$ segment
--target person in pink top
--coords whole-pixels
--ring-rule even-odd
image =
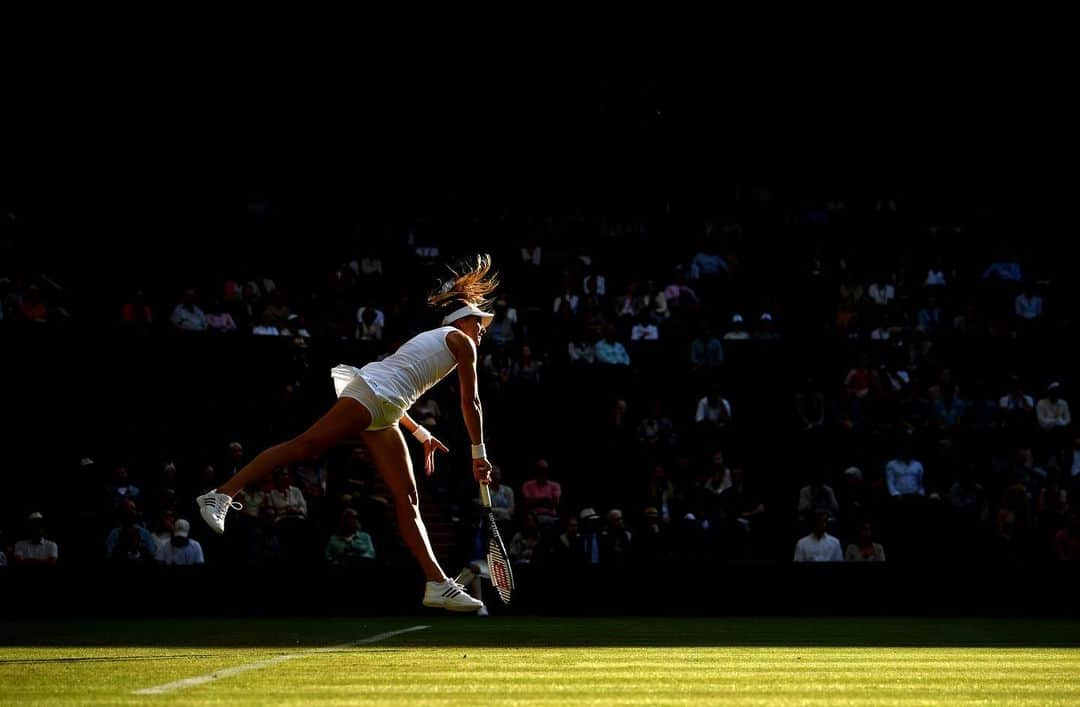
[[[549,479],[549,465],[546,459],[538,459],[535,465],[534,478],[525,482],[522,487],[522,496],[526,511],[534,513],[541,522],[550,522],[558,519],[558,509],[561,497],[561,488],[560,484]]]

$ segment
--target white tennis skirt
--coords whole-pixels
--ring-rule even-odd
[[[347,397],[359,401],[371,414],[372,421],[366,431],[374,431],[395,427],[405,411],[393,404],[377,396],[369,385],[360,374],[360,369],[346,365],[338,365],[332,369],[331,373],[338,398]]]

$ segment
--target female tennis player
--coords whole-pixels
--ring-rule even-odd
[[[410,458],[400,427],[411,433],[424,447],[425,473],[434,473],[435,453],[449,450],[406,413],[416,400],[457,367],[460,382],[462,414],[472,443],[472,470],[477,483],[489,483],[491,467],[483,442],[482,412],[477,383],[477,348],[494,314],[488,312],[498,280],[488,255],[481,255],[450,271],[453,276],[428,298],[428,304],[443,310],[442,326],[416,335],[384,360],[369,363],[361,368],[339,365],[331,371],[339,399],[328,413],[298,437],[263,451],[227,482],[196,499],[203,519],[219,534],[224,532],[225,517],[230,509],[240,509],[233,497],[241,490],[270,475],[275,468],[318,457],[343,441],[360,436],[369,450],[377,470],[393,493],[399,528],[405,542],[421,566],[427,580],[423,605],[457,611],[475,611],[484,605],[442,571],[434,555],[419,509],[417,488]]]

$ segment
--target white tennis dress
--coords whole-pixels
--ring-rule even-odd
[[[446,336],[452,331],[460,331],[454,326],[443,326],[416,335],[383,360],[369,363],[360,368],[344,365],[334,367],[331,373],[338,397],[349,397],[357,400],[371,412],[372,422],[367,430],[378,430],[394,426],[419,397],[453,371],[457,364],[446,343]]]

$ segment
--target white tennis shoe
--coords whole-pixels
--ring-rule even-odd
[[[460,584],[449,578],[441,582],[427,582],[423,602],[424,606],[435,608],[443,608],[450,611],[461,612],[469,612],[476,611],[484,607],[483,602],[470,596]]]

